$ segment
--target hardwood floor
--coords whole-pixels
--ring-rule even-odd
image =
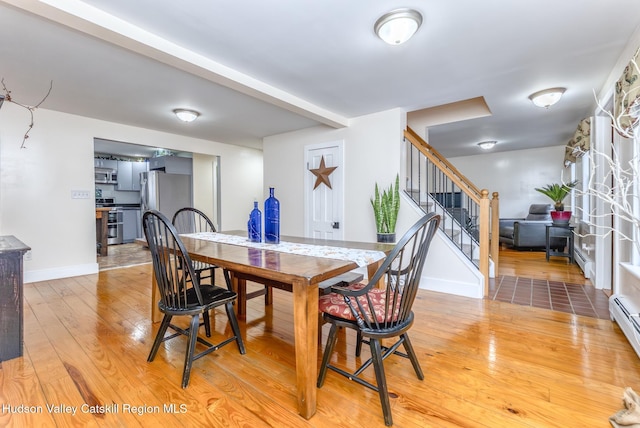
[[[265,308],[262,299],[249,300],[247,320],[240,323],[248,354],[241,356],[233,344],[195,361],[189,388],[183,391],[180,382],[186,342],[182,337],[164,344],[153,363],[145,362],[157,327],[149,321],[151,264],[104,271],[97,274],[25,285],[25,315],[24,356],[0,364],[0,426],[181,426],[322,427],[384,426],[377,393],[329,372],[324,387],[318,390],[318,411],[308,422],[296,414],[291,294],[275,289],[273,306]],[[394,355],[385,361],[395,427],[609,427],[608,417],[621,408],[622,391],[628,385],[640,391],[640,366],[638,358],[616,324],[611,321],[488,300],[470,299],[421,290],[414,308],[417,318],[410,334],[425,375],[424,381],[417,380],[409,362]],[[336,364],[350,368],[355,367],[354,336],[347,331],[337,344]],[[214,335],[226,335],[229,331],[225,316],[218,312],[213,319]],[[76,407],[77,413],[48,411],[47,405]],[[327,325],[322,332],[326,340]]]
[[[504,275],[566,282],[566,283],[586,285],[593,285],[590,281],[584,277],[582,272],[577,264],[570,264],[567,258],[563,257],[552,257],[547,261],[544,251],[519,251],[507,248],[501,248],[500,251],[499,275]]]

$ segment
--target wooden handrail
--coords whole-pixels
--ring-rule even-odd
[[[470,189],[474,198],[474,202],[479,203],[481,195],[481,190],[460,172],[444,157],[409,127],[404,132],[405,138],[412,142],[413,145],[417,148],[435,164],[442,164],[444,167],[440,169],[460,188],[466,188]]]

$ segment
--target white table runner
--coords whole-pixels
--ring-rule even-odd
[[[188,237],[222,243],[260,249],[277,251],[299,255],[329,258],[355,262],[360,267],[364,267],[370,264],[386,257],[385,253],[381,251],[354,249],[339,247],[316,245],[287,242],[282,241],[278,244],[258,243],[249,241],[246,237],[212,232],[203,232],[180,235]]]

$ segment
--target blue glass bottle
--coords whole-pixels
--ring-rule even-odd
[[[248,237],[251,242],[261,242],[261,226],[262,222],[261,213],[258,207],[258,202],[254,200],[254,207],[250,214],[248,225]]]
[[[274,197],[274,188],[269,188],[270,196],[266,200],[264,204],[265,220],[264,241],[267,243],[271,243],[275,244],[279,243],[280,231],[279,200]]]

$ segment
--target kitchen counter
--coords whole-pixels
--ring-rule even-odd
[[[96,233],[97,251],[98,255],[103,256],[108,256],[108,213],[113,208],[105,207],[98,207],[95,209],[96,225]]]
[[[107,212],[113,209],[110,207],[98,207],[95,209],[96,213],[96,219],[101,218],[103,212]]]

